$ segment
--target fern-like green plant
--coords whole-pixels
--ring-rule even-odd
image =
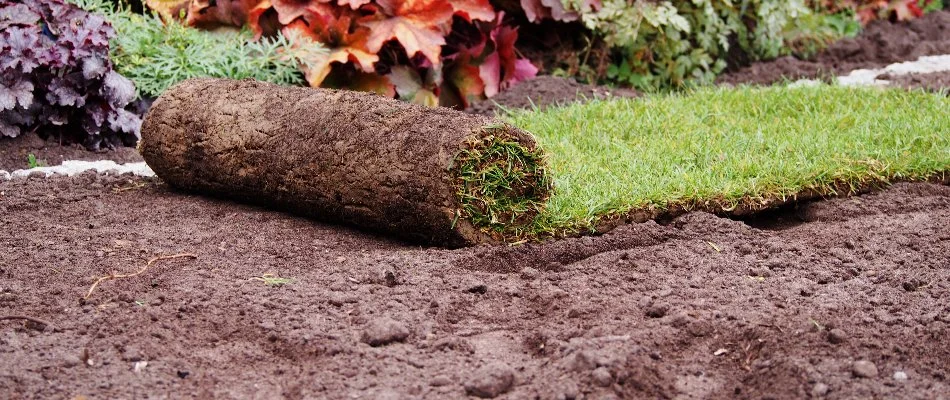
[[[239,79],[252,78],[279,84],[294,85],[306,83],[298,68],[303,60],[314,59],[309,54],[326,52],[323,46],[306,38],[279,36],[254,40],[252,32],[245,30],[229,30],[209,31],[188,27],[174,21],[164,22],[158,15],[152,14],[143,15],[132,12],[127,3],[121,2],[117,7],[111,0],[69,0],[87,10],[103,14],[113,26],[117,34],[111,45],[111,57],[117,71],[134,82],[139,95],[143,97],[155,97],[174,84],[190,78],[201,77],[213,77]]]

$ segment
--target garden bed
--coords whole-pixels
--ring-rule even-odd
[[[27,178],[0,182],[0,398],[122,398],[157,397],[250,398],[459,398],[469,394],[507,398],[939,398],[950,391],[948,292],[950,288],[950,186],[929,183],[899,183],[882,191],[853,197],[793,203],[774,211],[730,219],[698,211],[615,228],[605,234],[513,246],[484,246],[455,250],[411,246],[390,238],[229,201],[184,194],[155,178],[83,174],[77,177]],[[142,160],[131,148],[94,153],[24,137],[0,140],[0,169],[26,168],[28,153],[52,165],[66,159]],[[494,98],[513,108],[603,96],[609,89],[578,86],[546,76]],[[938,90],[947,84],[945,74],[911,75],[893,81]],[[917,58],[918,53],[900,53],[878,63],[857,62],[835,73]]]

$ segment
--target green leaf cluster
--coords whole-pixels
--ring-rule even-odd
[[[831,42],[843,36],[855,35],[861,26],[852,16],[838,14],[830,15],[813,12],[803,0],[699,0],[653,1],[603,0],[600,10],[581,12],[581,18],[586,27],[613,49],[616,62],[607,69],[607,78],[617,83],[626,84],[648,91],[710,83],[725,69],[727,54],[736,50],[751,60],[776,58],[785,55],[810,56]],[[580,10],[579,0],[565,0],[565,6]]]
[[[188,78],[211,77],[239,79],[250,78],[280,84],[306,84],[299,69],[303,59],[313,59],[306,55],[325,52],[321,45],[304,38],[279,35],[273,38],[255,39],[249,30],[227,30],[207,31],[185,26],[173,20],[166,23],[156,14],[145,15],[132,12],[126,4],[115,5],[111,0],[69,0],[85,9],[103,14],[112,24],[117,34],[111,45],[111,57],[118,71],[133,81],[140,97],[155,97],[171,86]]]

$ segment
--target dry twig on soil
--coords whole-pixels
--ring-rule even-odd
[[[137,276],[143,273],[155,262],[162,260],[186,257],[193,258],[197,258],[198,256],[192,253],[183,253],[179,254],[162,256],[155,257],[149,260],[145,266],[136,272],[129,274],[118,274],[114,272],[109,275],[101,277],[94,282],[84,297],[84,300],[90,298],[95,288],[103,281]]]
[[[0,316],[0,320],[15,320],[19,319],[21,320],[25,320],[46,326],[47,328],[53,325],[45,320],[33,317],[21,315],[6,315],[4,316]]]

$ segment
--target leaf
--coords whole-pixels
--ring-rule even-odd
[[[520,4],[526,15],[529,22],[538,22],[545,19],[552,19],[563,22],[569,22],[578,20],[579,16],[576,12],[565,9],[561,0],[520,0]]]
[[[33,11],[27,6],[23,4],[10,4],[0,9],[0,29],[5,29],[11,26],[17,25],[20,26],[28,26],[33,25],[40,21],[41,17],[40,15]]]
[[[443,36],[445,27],[451,20],[454,11],[451,4],[446,0],[377,0],[383,13],[378,13],[360,22],[371,30],[367,43],[369,51],[377,54],[385,42],[394,39],[401,44],[410,58],[418,53],[423,54],[437,69],[440,64],[441,47],[446,43]]]
[[[10,85],[0,84],[0,111],[11,110],[18,104],[25,109],[29,108],[33,100],[33,93],[34,85],[28,80],[16,80]]]
[[[104,99],[117,108],[123,108],[134,100],[136,96],[134,84],[128,79],[114,71],[110,71],[104,76],[101,93]]]
[[[474,20],[492,21],[495,17],[495,12],[488,0],[455,0],[450,2],[454,10],[455,14],[461,16],[470,22]]]
[[[136,138],[140,138],[139,133],[141,127],[142,121],[137,115],[124,109],[115,109],[115,113],[111,114],[107,119],[110,129],[115,132],[124,132],[133,134]]]
[[[310,16],[319,16],[321,17],[332,14],[335,7],[329,3],[333,0],[270,0],[274,8],[277,12],[279,21],[282,24],[287,25],[298,18]]]
[[[348,6],[354,10],[358,9],[362,6],[368,4],[373,0],[338,0],[337,4],[341,6]]]
[[[191,0],[145,0],[145,5],[150,9],[154,11],[160,15],[165,22],[180,19],[181,12],[187,10]]]
[[[904,21],[921,17],[923,14],[923,10],[919,7],[918,0],[902,0],[892,7],[898,21]]]
[[[28,29],[17,27],[12,27],[4,31],[0,31],[0,47],[3,51],[0,55],[0,70],[5,69],[17,69],[24,73],[30,73],[44,61],[42,53],[50,47],[40,42],[40,38],[32,31]]]
[[[75,107],[83,107],[86,103],[86,99],[87,95],[84,93],[80,93],[75,84],[67,77],[54,77],[47,88],[46,99],[50,104],[57,105]]]
[[[352,61],[365,72],[375,72],[375,64],[379,59],[378,55],[366,51],[366,42],[369,32],[367,28],[355,24],[350,16],[342,16],[325,25],[308,26],[306,22],[298,19],[283,29],[286,31],[293,31],[310,40],[324,44],[329,51],[323,54],[313,54],[303,60],[306,64],[303,69],[309,84],[315,87],[319,86],[330,72],[332,63],[346,63]]]
[[[263,0],[192,0],[189,6],[186,21],[187,25],[207,28],[211,28],[222,25],[240,27],[246,24],[251,10]]]
[[[479,76],[484,84],[484,92],[487,97],[492,97],[499,92],[519,82],[536,76],[538,69],[527,60],[518,58],[514,46],[518,36],[517,29],[509,26],[498,25],[490,32],[490,38],[494,45],[495,52],[489,55],[479,67]],[[496,21],[501,21],[503,16],[500,12]]]
[[[388,98],[394,98],[396,94],[395,86],[391,83],[387,77],[374,73],[369,73],[357,72],[356,75],[351,78],[348,85],[349,89],[359,91],[372,92]]]
[[[400,99],[406,100],[418,104],[434,107],[438,105],[438,96],[431,90],[426,88],[422,79],[415,70],[407,66],[400,65],[392,67],[391,72],[387,77],[392,84],[395,85],[395,89]]]
[[[480,70],[478,66],[472,65],[466,54],[466,57],[461,58],[450,68],[446,74],[445,86],[449,86],[453,90],[462,109],[468,108],[471,103],[483,99],[485,91],[485,85],[480,76]]]

